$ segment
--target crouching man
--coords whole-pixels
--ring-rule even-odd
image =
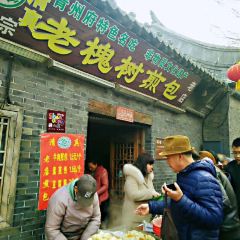
[[[48,240],[86,240],[92,235],[96,233],[99,228],[101,222],[100,221],[101,217],[98,197],[96,191],[96,182],[94,178],[86,174],[57,190],[51,197],[48,204],[47,213],[46,223],[45,228],[45,233]]]

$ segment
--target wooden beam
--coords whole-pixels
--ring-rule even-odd
[[[88,104],[88,111],[90,112],[99,114],[115,118],[116,116],[116,110],[117,106],[116,106],[95,100],[90,100]],[[148,125],[152,125],[153,119],[152,121],[152,116],[150,115],[139,112],[134,111],[134,122],[140,123]]]

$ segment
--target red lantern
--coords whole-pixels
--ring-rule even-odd
[[[227,72],[227,75],[230,80],[237,82],[239,79],[240,81],[240,63],[238,63],[234,65],[229,68]]]

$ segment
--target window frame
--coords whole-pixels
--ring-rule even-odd
[[[0,109],[0,117],[4,117],[9,118],[8,129],[7,133],[8,133],[6,145],[5,150],[6,148],[4,159],[5,166],[3,166],[4,170],[2,189],[0,189],[0,229],[11,226],[13,220],[14,206],[16,194],[16,189],[18,169],[20,150],[20,146],[22,133],[23,117],[23,111],[22,107],[11,105],[5,105]]]

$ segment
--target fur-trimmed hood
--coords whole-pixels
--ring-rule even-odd
[[[139,184],[141,184],[145,183],[145,181],[144,177],[142,173],[137,167],[132,164],[125,164],[123,168],[123,173],[125,177],[130,176],[134,178]],[[154,175],[152,171],[149,175],[148,173],[147,179],[152,181],[154,177]]]

